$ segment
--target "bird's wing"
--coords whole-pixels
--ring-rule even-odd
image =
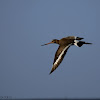
[[[50,74],[57,68],[62,61],[68,49],[71,45],[70,43],[69,45],[65,46],[59,46],[58,50],[56,52],[54,60],[52,69],[51,70]]]

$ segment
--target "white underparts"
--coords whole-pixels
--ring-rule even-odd
[[[76,44],[80,41],[74,40],[74,45],[77,45],[75,46],[80,47]]]
[[[61,53],[58,58],[54,64],[55,65],[58,63],[64,53],[66,49],[70,47],[72,44],[69,44],[69,45],[65,47]]]

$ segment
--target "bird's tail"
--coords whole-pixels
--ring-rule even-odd
[[[75,41],[74,45],[78,46],[79,47],[80,47],[84,44],[91,44],[93,43],[89,43],[82,41]]]

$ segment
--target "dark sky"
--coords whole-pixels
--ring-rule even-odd
[[[100,0],[0,0],[0,96],[10,96],[13,98],[100,98]],[[72,35],[85,38],[84,41],[93,43],[93,45],[85,45],[79,48],[75,46],[70,47],[63,61],[59,67],[50,75],[49,75],[52,65],[54,58],[55,53],[59,45],[53,44],[42,47],[41,45],[49,42],[53,39],[60,39],[69,36],[74,36]]]

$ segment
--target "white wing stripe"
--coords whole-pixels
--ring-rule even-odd
[[[73,44],[69,44],[69,45],[65,47],[61,53],[58,58],[54,64],[54,65],[58,63],[65,51],[68,47],[72,45]]]

